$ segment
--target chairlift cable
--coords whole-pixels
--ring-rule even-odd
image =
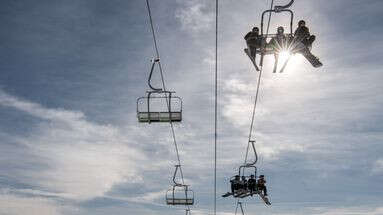
[[[157,41],[154,28],[153,21],[150,8],[149,0],[146,0],[147,9],[150,23],[153,39],[156,54],[156,58],[160,60],[160,56]],[[172,135],[173,140],[177,157],[179,167],[182,183],[185,184],[184,181],[184,177],[183,175],[181,162],[179,152],[177,143],[176,138],[174,127],[172,121],[170,120],[169,122],[170,124]],[[161,61],[158,61],[159,68],[160,72],[161,80],[163,88],[163,91],[166,91],[166,87],[164,77],[162,68]],[[170,112],[170,108],[169,104],[168,99],[166,96],[166,100],[169,112]],[[190,210],[190,207],[188,206],[185,207],[189,210]]]
[[[157,59],[159,59],[160,58],[159,51],[155,34],[155,30],[154,30],[152,17],[149,2],[149,0],[146,0],[149,18],[151,27],[154,44]],[[172,133],[172,137],[174,141],[175,148],[177,156],[178,162],[180,166],[180,172],[182,180],[183,184],[184,182],[183,175],[181,167],[181,163],[180,159],[179,152],[177,144],[176,139],[174,128],[172,121],[170,119],[170,124]],[[161,79],[163,87],[163,90],[166,91],[166,87],[162,68],[161,61],[158,62],[160,73]],[[167,102],[168,108],[169,110],[169,106],[168,101]],[[167,96],[166,99],[166,100],[168,100]]]
[[[263,64],[260,69],[257,82],[257,86],[254,104],[252,112],[252,115],[250,129],[248,140],[248,143],[245,156],[244,165],[247,163],[248,153],[249,155],[250,142],[251,140],[254,123],[255,116],[255,112],[257,104],[259,92],[261,78],[263,70]],[[271,11],[269,14],[267,27],[266,34],[266,38],[267,38],[269,31],[270,24],[271,20]],[[238,204],[240,204],[240,200],[238,199],[236,203],[236,213],[237,211]],[[270,8],[272,9],[273,8],[274,0],[271,0],[271,4]]]
[[[250,129],[248,140],[248,143],[245,158],[244,164],[246,164],[248,156],[250,145],[250,141],[252,137],[253,127],[254,126],[255,112],[257,105],[258,98],[260,85],[261,81],[261,78],[263,70],[263,66],[261,66],[261,68],[259,72],[257,83],[257,87],[256,92],[254,104],[252,114]],[[269,31],[270,24],[271,20],[271,13],[270,11],[269,15],[267,27],[266,34],[266,38],[267,38]],[[273,8],[274,0],[271,0],[271,4],[270,8],[272,9]]]
[[[218,0],[216,0],[215,3],[215,114],[214,119],[215,123],[214,134],[214,215],[216,215],[217,195],[217,136],[218,138],[217,129],[217,122],[218,124],[217,117],[218,95]]]

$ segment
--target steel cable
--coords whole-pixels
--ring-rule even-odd
[[[152,33],[154,45],[157,59],[160,59],[160,56],[156,37],[153,22],[151,11],[150,7],[149,0],[146,0],[147,9]],[[183,185],[185,184],[184,179],[180,157],[175,133],[174,126],[171,120],[169,120],[169,122],[171,129],[172,136],[176,153],[180,172],[181,177]],[[158,62],[160,73],[163,89],[163,91],[166,91],[166,87],[162,68],[161,61],[158,61]],[[166,103],[167,103],[168,110],[170,113],[170,106],[168,98],[165,92]],[[187,204],[186,208],[190,211],[190,208]]]

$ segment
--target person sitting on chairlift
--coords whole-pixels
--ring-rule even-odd
[[[277,54],[288,47],[288,39],[284,34],[284,28],[281,26],[277,28],[277,33],[270,41],[268,45],[274,50],[276,54]]]
[[[232,194],[233,194],[239,190],[240,188],[240,176],[238,175],[236,175],[235,178],[230,181],[231,185],[231,190]]]
[[[294,33],[294,40],[297,41],[301,42],[308,48],[312,46],[312,44],[315,40],[315,35],[310,35],[309,29],[310,28],[306,27],[306,24],[304,20],[300,20],[298,23],[298,26]]]
[[[254,27],[251,31],[246,34],[244,38],[246,41],[252,60],[255,61],[256,53],[257,49],[259,49],[265,44],[264,41],[265,41],[259,33],[259,29],[258,27]]]
[[[277,68],[279,56],[279,53],[284,50],[287,50],[289,46],[291,38],[287,38],[284,34],[284,28],[281,26],[277,28],[277,32],[276,36],[271,39],[268,45],[270,47],[274,50],[274,56],[275,60],[273,72],[275,73]]]
[[[316,56],[315,56],[311,53],[311,49],[312,45],[315,40],[316,37],[314,35],[310,35],[309,29],[306,26],[306,24],[304,20],[300,20],[298,23],[298,28],[295,30],[293,43],[292,46],[292,53],[301,53],[314,67],[318,67],[322,66],[322,64]]]
[[[251,175],[249,180],[248,181],[248,187],[249,191],[251,194],[252,197],[253,195],[253,194],[257,189],[256,190],[257,183],[254,175]]]
[[[246,193],[248,190],[248,183],[245,176],[243,176],[241,177],[240,186],[241,192]]]
[[[258,190],[261,192],[263,191],[264,196],[266,197],[267,195],[267,189],[265,183],[266,185],[266,180],[264,179],[264,175],[260,175],[258,180],[257,183]]]

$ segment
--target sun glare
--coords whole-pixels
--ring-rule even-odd
[[[291,53],[288,51],[283,51],[279,53],[279,62],[283,63],[282,64],[290,57]]]
[[[279,53],[278,64],[278,70],[280,70],[288,59],[288,64],[287,64],[285,69],[291,69],[295,68],[299,65],[301,61],[300,57],[297,57],[300,55],[295,55],[291,54],[288,50],[284,50]]]

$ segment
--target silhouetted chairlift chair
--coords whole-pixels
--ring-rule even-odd
[[[182,100],[180,97],[174,96],[174,91],[166,91],[161,88],[156,88],[151,85],[151,80],[155,64],[159,63],[159,59],[152,60],[152,65],[150,73],[148,80],[148,84],[151,90],[146,92],[146,96],[137,99],[137,115],[138,121],[142,123],[161,122],[178,122],[182,121]]]
[[[261,21],[261,35],[266,41],[268,38],[272,38],[276,36],[276,34],[269,34],[265,35],[264,32],[264,15],[267,13],[289,13],[290,15],[290,24],[289,29],[290,27],[290,33],[284,34],[286,38],[288,38],[289,41],[292,37],[293,39],[293,25],[294,13],[289,9],[285,9],[291,6],[294,1],[295,0],[291,0],[290,3],[284,6],[275,6],[274,9],[265,10],[262,14]],[[265,55],[275,54],[275,50],[270,47],[264,46],[259,50],[261,54],[260,66],[264,65],[263,64],[263,59]]]
[[[254,154],[254,161],[245,163],[245,164],[240,166],[238,172],[238,176],[246,176],[244,177],[248,180],[249,179],[251,174],[253,174],[256,180],[257,172],[257,168],[255,165],[257,162],[258,158],[257,153],[255,147],[255,140],[251,140],[247,143],[252,146],[251,147]],[[244,192],[240,190],[236,190],[233,194],[229,192],[223,195],[223,197],[227,197],[231,195],[232,195],[236,198],[243,198],[248,196],[251,195],[251,193],[247,191]],[[232,176],[230,179],[231,182],[235,177],[236,176]],[[256,192],[252,194],[257,194],[258,194],[257,187],[256,188]],[[249,169],[255,172],[252,172],[248,173],[248,171]]]
[[[176,182],[176,178],[177,172],[180,167],[180,165],[176,165],[175,167],[176,167],[173,177],[173,184],[172,188],[167,191],[166,196],[166,201],[167,205],[193,205],[194,203],[194,193],[190,188],[189,190],[189,185],[179,184],[181,183]]]
[[[264,56],[267,55],[275,54],[286,49],[286,50],[293,49],[293,37],[293,21],[294,15],[292,11],[288,9],[287,8],[291,6],[295,0],[291,0],[288,4],[281,6],[276,6],[272,9],[267,10],[262,13],[261,22],[261,33],[260,37],[261,37],[263,42],[261,47],[256,49],[256,53],[260,53],[261,57],[260,59],[259,66],[257,64],[250,54],[251,50],[245,49],[245,53],[249,56],[255,67],[258,72],[260,67],[264,66],[263,65]],[[268,45],[269,43],[268,39],[274,38],[278,34],[264,34],[263,30],[264,22],[264,15],[268,13],[284,13],[282,12],[289,13],[290,15],[290,33],[284,33],[285,38],[287,43],[282,46],[279,48],[277,48],[281,50],[275,50],[272,45]],[[282,72],[287,64],[287,60],[285,64],[280,71],[281,72]]]
[[[255,142],[254,140],[250,140],[249,143],[251,146],[253,150],[254,154],[254,161],[252,162],[247,163],[239,167],[238,175],[243,176],[247,175],[251,175],[248,173],[246,173],[246,170],[253,169],[254,178],[256,179],[257,177],[257,169],[256,164],[258,160],[257,152],[256,151],[255,146]],[[234,193],[234,197],[239,198],[244,198],[249,196],[252,194],[258,194],[265,204],[270,205],[271,205],[271,203],[267,197],[262,194],[261,189],[260,191],[258,187],[256,184],[255,189],[253,192],[248,191],[243,193],[238,193],[236,196]],[[246,176],[247,181],[248,179],[250,177]]]

